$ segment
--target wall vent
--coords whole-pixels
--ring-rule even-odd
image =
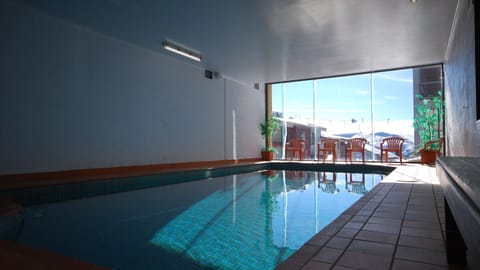
[[[206,69],[204,74],[205,78],[207,78],[211,80],[211,78],[212,80],[214,76],[214,72],[210,70],[208,70]]]

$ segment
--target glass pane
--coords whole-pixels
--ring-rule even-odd
[[[380,160],[380,144],[384,138],[395,136],[402,137],[405,141],[402,147],[403,160],[406,160],[415,157],[414,131],[413,124],[413,88],[412,69],[403,69],[401,70],[373,73],[374,111],[374,138],[377,149],[376,153],[376,160]],[[389,153],[388,156],[390,161],[399,161],[399,155],[394,153]]]
[[[272,86],[272,110],[274,115],[282,122],[280,131],[276,133],[273,139],[273,145],[278,151],[276,157],[281,159],[290,158],[289,153],[286,152],[286,148],[289,141],[296,138],[303,139],[305,143],[302,150],[302,155],[304,159],[311,159],[313,156],[313,144],[311,135],[313,122],[313,82],[311,81],[303,81],[280,84],[276,84]],[[293,153],[291,154],[299,155],[299,153]]]
[[[317,147],[325,138],[337,139],[336,154],[336,160],[345,160],[347,140],[354,138],[363,138],[367,140],[365,147],[365,161],[380,161],[380,145],[384,138],[393,136],[405,139],[402,149],[403,160],[419,161],[419,148],[423,146],[422,133],[414,128],[414,111],[418,111],[420,101],[417,95],[421,95],[431,101],[442,96],[443,90],[442,65],[430,66],[381,72],[278,84],[272,85],[272,102],[273,114],[282,122],[282,128],[273,138],[274,145],[279,152],[277,158],[285,159],[293,156],[297,158],[312,159],[322,158],[332,161],[333,157],[333,152],[321,151],[320,156]],[[304,139],[301,153],[293,152],[290,140],[295,138]],[[443,113],[439,113],[435,134],[439,137],[443,136]],[[352,152],[352,161],[360,161],[362,157],[361,152]],[[388,156],[390,161],[399,161],[399,155],[392,152]]]
[[[358,137],[370,140],[371,128],[371,107],[370,74],[362,74],[360,75],[348,76],[331,78],[316,80],[316,117],[317,123],[321,132],[317,132],[317,142],[320,143],[322,139],[329,138],[333,138],[338,139],[337,150],[337,160],[344,160],[345,156],[345,143],[347,139]],[[352,160],[361,160],[361,154],[357,152],[353,152]],[[334,156],[328,156],[327,160],[331,159]],[[366,158],[371,157],[367,152]],[[366,148],[368,152],[368,144]]]

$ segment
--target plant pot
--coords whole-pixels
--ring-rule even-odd
[[[272,161],[274,156],[274,152],[270,151],[262,151],[262,160],[267,161]]]
[[[435,165],[436,159],[436,158],[438,155],[439,151],[435,150],[425,150],[421,151],[421,162],[422,164]]]

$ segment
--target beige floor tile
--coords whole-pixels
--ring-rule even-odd
[[[346,249],[349,244],[351,240],[351,239],[346,238],[335,237],[331,238],[329,242],[327,242],[326,247],[341,249]]]
[[[309,261],[305,266],[300,269],[303,270],[327,270],[331,269],[332,265],[331,264],[314,261]]]
[[[448,267],[428,264],[422,263],[403,260],[397,259],[395,259],[392,266],[392,270],[410,270],[408,269],[417,270],[448,270]]]
[[[327,247],[323,247],[312,259],[312,260],[321,262],[330,263],[335,263],[339,257],[344,253],[343,249],[336,249]]]
[[[350,251],[369,254],[382,256],[387,257],[392,257],[395,247],[394,245],[382,243],[373,242],[358,240],[353,240],[347,250]]]
[[[349,267],[359,269],[381,270],[385,270],[389,269],[391,258],[382,256],[367,254],[349,251],[346,251],[339,260],[336,265]]]
[[[443,240],[427,238],[419,237],[417,236],[413,236],[401,235],[398,244],[404,246],[414,247],[419,248],[432,250],[436,251],[445,252],[445,245]]]
[[[391,244],[395,244],[397,240],[398,236],[399,235],[379,232],[365,231],[361,230],[356,236],[355,239],[369,241],[382,243]]]
[[[447,266],[446,254],[442,252],[410,247],[398,246],[396,251],[395,258],[402,259],[431,264],[443,266]]]

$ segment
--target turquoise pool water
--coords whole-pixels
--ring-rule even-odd
[[[291,255],[307,241],[379,182],[383,176],[376,174],[344,173],[297,171],[273,171],[269,174],[258,172],[219,177],[178,184],[34,206],[27,208],[24,227],[19,240],[28,244],[116,269],[272,269]]]

